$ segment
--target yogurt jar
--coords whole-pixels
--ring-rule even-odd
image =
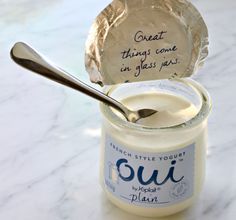
[[[189,79],[179,79],[177,80],[162,80],[119,85],[107,88],[107,94],[124,103],[131,108],[151,107],[158,111],[156,114],[137,123],[132,123],[127,121],[116,111],[105,104],[101,104],[101,111],[103,115],[100,174],[102,187],[110,201],[125,211],[138,215],[150,217],[167,216],[183,210],[192,205],[200,192],[204,181],[207,143],[207,121],[211,106],[210,98],[207,92],[201,85],[194,81]]]
[[[90,31],[86,44],[85,59],[85,66],[91,81],[105,87],[106,93],[118,100],[130,109],[136,110],[148,108],[158,110],[156,113],[135,123],[127,122],[122,115],[107,105],[101,104],[101,110],[103,117],[101,155],[101,183],[110,201],[125,211],[139,215],[151,217],[171,215],[185,209],[191,205],[200,193],[204,179],[207,142],[207,120],[211,107],[209,95],[203,87],[189,77],[196,72],[203,64],[208,54],[208,32],[207,27],[199,11],[187,0],[113,0],[96,18]]]

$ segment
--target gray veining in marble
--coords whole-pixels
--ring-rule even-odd
[[[108,0],[97,1],[93,0],[80,1],[52,0],[33,1],[29,0],[0,0],[0,62],[1,66],[0,95],[0,219],[5,220],[88,220],[144,220],[146,219],[130,215],[113,206],[104,196],[98,183],[100,120],[99,108],[97,102],[81,94],[62,87],[30,73],[14,64],[9,57],[9,50],[15,41],[23,40],[29,43],[71,72],[88,82],[88,77],[83,65],[84,45],[88,30],[95,16],[108,4]],[[182,213],[164,219],[171,220],[233,220],[236,216],[236,117],[236,22],[236,0],[193,0],[195,4],[202,13],[209,28],[210,36],[210,55],[205,65],[194,78],[203,84],[209,91],[213,99],[213,109],[209,122],[209,148],[205,186],[200,198],[193,207]]]

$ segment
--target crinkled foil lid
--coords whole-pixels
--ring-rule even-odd
[[[194,6],[189,2],[185,0],[114,0],[109,6],[102,11],[96,19],[91,29],[86,45],[85,65],[90,76],[90,80],[101,85],[109,85],[121,83],[172,78],[173,77],[187,77],[193,74],[203,63],[208,54],[208,33],[207,28],[200,14]]]

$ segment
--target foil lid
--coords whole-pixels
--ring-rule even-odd
[[[200,14],[194,6],[189,2],[185,0],[113,0],[113,2],[109,5],[99,14],[91,28],[86,44],[85,65],[90,76],[90,80],[101,85],[109,85],[121,83],[152,80],[165,79],[176,77],[187,77],[192,75],[203,63],[208,54],[208,33],[207,28]]]

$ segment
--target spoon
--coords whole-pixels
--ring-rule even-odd
[[[66,72],[49,61],[41,55],[28,45],[22,42],[17,42],[11,50],[10,54],[12,59],[18,64],[23,67],[49,79],[81,92],[106,104],[116,109],[123,114],[128,121],[136,123],[140,118],[145,118],[157,112],[156,110],[150,109],[142,109],[135,111],[129,109],[122,104],[116,100],[101,92],[79,80],[75,77]]]

